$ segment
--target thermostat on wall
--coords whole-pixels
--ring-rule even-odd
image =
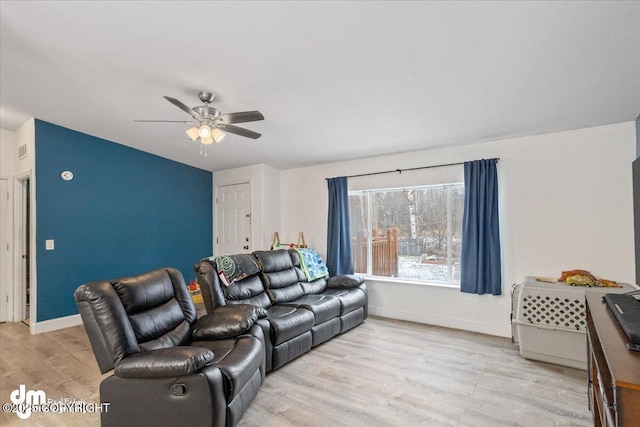
[[[71,171],[65,170],[60,173],[61,178],[66,181],[69,181],[73,179],[73,174]]]

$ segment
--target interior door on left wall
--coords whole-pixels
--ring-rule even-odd
[[[8,179],[0,178],[0,322],[6,322],[8,310],[8,292],[10,284],[9,267],[11,263],[10,250],[11,229],[10,224],[11,216]]]
[[[251,187],[250,183],[244,183],[217,187],[216,210],[217,225],[216,230],[216,255],[220,255],[242,253],[246,253],[252,251],[251,232]]]

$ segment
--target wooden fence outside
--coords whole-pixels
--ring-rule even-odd
[[[399,251],[398,242],[398,228],[391,228],[380,234],[377,230],[373,230],[372,241],[372,274],[376,276],[397,277],[398,273],[398,255]],[[367,244],[365,236],[360,236],[352,240],[353,255],[356,273],[366,273],[368,265],[367,261]]]

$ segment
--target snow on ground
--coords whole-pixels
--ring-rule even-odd
[[[424,264],[420,263],[420,256],[412,256],[400,255],[398,258],[398,277],[414,280],[429,281],[436,281],[447,282],[447,264]]]

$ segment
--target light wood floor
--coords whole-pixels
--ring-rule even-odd
[[[442,328],[370,317],[364,324],[324,344],[267,376],[260,392],[241,421],[240,426],[529,426],[591,426],[591,416],[587,407],[586,372],[521,358],[516,347],[507,339]],[[31,336],[24,324],[0,323],[0,403],[9,402],[9,392],[24,383],[28,389],[43,389],[54,400],[66,398],[99,403],[98,386],[102,378],[82,326]],[[22,426],[76,426],[99,425],[99,414],[34,414],[26,421],[18,420],[15,414],[1,413],[0,424]]]

